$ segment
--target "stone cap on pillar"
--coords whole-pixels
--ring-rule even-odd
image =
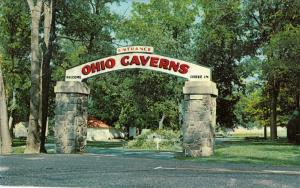
[[[77,81],[58,81],[55,87],[54,88],[54,92],[57,93],[73,93],[84,94],[89,95],[90,94],[90,90],[86,83]]]
[[[216,83],[211,81],[187,81],[186,80],[185,85],[183,88],[183,94],[187,94],[204,95],[211,95],[218,96],[218,90],[216,86]]]

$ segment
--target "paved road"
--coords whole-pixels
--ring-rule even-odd
[[[121,152],[113,154],[104,153],[96,154],[86,154],[62,155],[58,154],[22,155],[0,156],[0,185],[9,186],[70,187],[126,187],[130,188],[135,187],[173,187],[182,187],[186,188],[193,187],[207,187],[211,188],[216,187],[241,187],[245,188],[250,187],[300,187],[300,168],[294,167],[284,167],[258,166],[246,164],[203,163],[179,160],[170,157],[172,153],[163,153],[147,152],[143,154]]]

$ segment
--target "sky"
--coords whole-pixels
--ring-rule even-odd
[[[132,3],[135,2],[148,2],[151,0],[121,0],[121,2],[119,3],[114,3],[109,6],[112,12],[114,12],[123,17],[127,17],[129,16],[132,9]],[[115,41],[114,47],[126,46],[131,45],[124,41]],[[112,36],[116,35],[114,34],[116,33],[112,33]]]
[[[112,11],[122,16],[128,16],[130,13],[132,9],[132,3],[135,2],[149,2],[149,0],[123,0],[122,2],[118,3],[113,3],[110,7],[111,11]]]

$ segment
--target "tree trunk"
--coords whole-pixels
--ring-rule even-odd
[[[14,129],[13,122],[13,117],[14,111],[16,107],[16,88],[13,88],[12,99],[12,105],[10,107],[10,114],[9,121],[8,126],[9,124],[9,129],[11,137],[12,138],[14,137],[13,130]],[[14,68],[15,62],[14,54],[11,55],[12,66],[12,70],[11,70],[13,73],[12,83],[15,84],[15,72]]]
[[[16,105],[16,92],[15,87],[13,91],[12,101],[12,105],[10,113],[9,122],[9,124],[8,122],[10,132],[11,138],[14,138],[13,130],[14,128],[14,123],[13,125],[14,121],[12,120],[14,120],[13,116]]]
[[[50,1],[48,5],[44,4],[45,8],[44,9],[45,13],[44,28],[44,37],[45,49],[42,66],[41,87],[41,93],[42,99],[40,104],[41,106],[41,130],[41,139],[40,152],[45,153],[47,153],[45,146],[46,138],[47,121],[48,115],[48,105],[49,93],[50,81],[51,77],[50,62],[52,58],[53,44],[54,39],[55,41],[55,11],[52,11],[53,9],[52,10],[53,4],[55,8],[55,1]]]
[[[2,144],[0,149],[1,151],[0,153],[2,154],[6,154],[11,153],[12,150],[11,145],[12,144],[9,129],[8,124],[8,120],[7,107],[5,93],[4,81],[3,78],[1,64],[0,67],[0,122],[1,140],[2,138],[1,144]]]
[[[271,139],[273,140],[277,139],[277,102],[279,91],[279,86],[278,82],[274,79],[272,82],[271,100],[271,132],[270,130]]]
[[[40,136],[39,113],[40,91],[40,72],[39,49],[39,28],[42,6],[42,0],[38,0],[35,6],[32,0],[27,0],[30,8],[31,14],[32,25],[31,32],[31,77],[30,100],[30,109],[29,122],[27,139],[25,153],[39,153],[40,147]]]
[[[298,75],[296,79],[296,89],[297,87],[296,92],[296,99],[295,97],[296,102],[295,102],[297,110],[298,109],[300,109],[300,76]]]
[[[1,130],[1,123],[0,125],[0,155],[2,155],[2,143]]]
[[[296,109],[299,109],[300,105],[300,91],[298,90],[296,94],[296,100],[295,98],[296,102],[295,100],[296,104]]]
[[[163,129],[163,122],[165,118],[165,114],[163,114],[161,120],[159,122],[159,130]]]
[[[13,119],[12,112],[11,114],[8,121],[8,125],[11,138],[14,138],[13,131],[14,128],[13,123]]]
[[[264,125],[264,139],[267,139],[267,127],[268,126]]]

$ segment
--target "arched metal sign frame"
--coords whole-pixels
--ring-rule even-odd
[[[109,72],[113,71],[129,69],[134,69],[138,68],[161,72],[185,78],[191,81],[207,81],[211,80],[211,69],[207,67],[172,58],[167,57],[159,55],[146,53],[128,53],[124,54],[120,54],[100,59],[83,64],[72,68],[67,70],[65,77],[65,81],[81,81],[90,77]]]

